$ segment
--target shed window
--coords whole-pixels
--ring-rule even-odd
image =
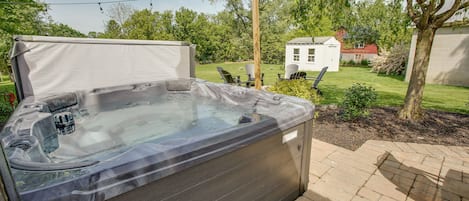
[[[365,46],[366,45],[362,42],[357,42],[359,43],[355,43],[354,48],[364,48]]]
[[[293,51],[293,61],[299,61],[300,52],[299,48],[294,48]]]
[[[309,50],[308,48],[308,62],[315,62],[315,50],[314,48],[310,48]]]
[[[357,62],[361,62],[364,58],[363,54],[355,54],[355,61]]]

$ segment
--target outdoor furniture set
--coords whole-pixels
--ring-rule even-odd
[[[311,88],[316,90],[319,95],[322,92],[318,88],[319,83],[324,75],[327,71],[328,67],[323,67],[319,73],[317,77],[307,77],[307,73],[302,71],[298,71],[299,67],[297,64],[288,64],[285,69],[285,74],[283,78],[279,72],[278,77],[278,81],[287,80],[294,80],[301,79],[310,80],[314,80],[313,84],[312,84]],[[233,75],[221,67],[217,67],[217,70],[224,81],[224,83],[229,84],[248,87],[253,86],[255,81],[254,74],[254,64],[246,64],[245,67],[246,73],[249,78],[245,81],[241,81],[240,76],[233,77]],[[261,82],[264,86],[264,72],[261,75]]]

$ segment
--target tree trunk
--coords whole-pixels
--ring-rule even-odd
[[[418,29],[418,34],[417,38],[416,49],[412,71],[408,87],[404,105],[399,114],[400,119],[416,120],[420,119],[423,115],[421,105],[422,102],[425,83],[429,62],[432,45],[436,29],[430,28],[426,28],[424,29]]]
[[[252,0],[252,13],[253,33],[253,44],[254,62],[255,70],[254,68],[255,87],[257,90],[261,89],[261,70],[260,65],[261,61],[260,48],[260,38],[259,17],[259,0]]]

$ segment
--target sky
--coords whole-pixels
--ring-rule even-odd
[[[87,35],[90,31],[103,32],[104,30],[105,24],[109,19],[107,12],[112,5],[112,3],[102,3],[101,6],[104,12],[102,13],[98,4],[98,2],[109,2],[114,0],[44,0],[43,3],[96,3],[89,5],[50,5],[47,13],[51,16],[54,21],[65,24]],[[223,1],[218,1],[213,4],[206,0],[137,0],[133,1],[125,2],[125,4],[131,5],[134,9],[141,10],[146,8],[150,10],[150,3],[152,3],[152,11],[177,10],[181,7],[184,7],[195,11],[209,14],[213,14],[224,9],[224,5]]]

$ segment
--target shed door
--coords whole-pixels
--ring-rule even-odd
[[[338,46],[336,45],[328,45],[327,52],[328,58],[326,62],[325,61],[325,66],[329,66],[329,68],[335,68],[339,65],[340,53],[338,50]]]

